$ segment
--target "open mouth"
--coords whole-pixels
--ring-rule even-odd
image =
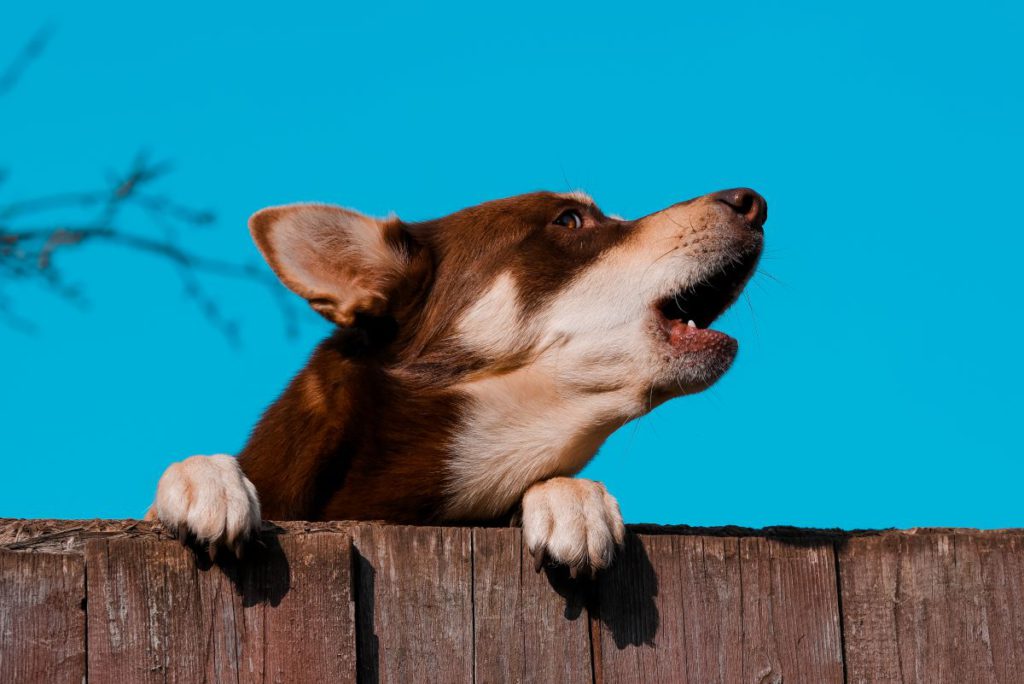
[[[671,345],[681,351],[705,349],[710,343],[722,343],[727,340],[735,344],[728,336],[723,333],[707,329],[737,298],[756,264],[758,253],[754,251],[732,262],[699,283],[676,292],[658,302],[655,307],[661,328],[667,333]]]

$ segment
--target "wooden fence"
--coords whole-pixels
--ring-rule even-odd
[[[396,682],[812,682],[1024,682],[1024,530],[990,531],[936,529],[855,533],[785,529],[763,530],[634,527],[615,566],[594,580],[572,580],[563,569],[534,573],[518,529],[302,523],[266,524],[263,545],[241,562],[200,560],[151,524],[135,521],[56,521],[0,520],[0,682]]]

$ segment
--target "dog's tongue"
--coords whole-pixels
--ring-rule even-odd
[[[724,351],[736,345],[735,340],[726,334],[710,329],[703,329],[678,320],[672,320],[669,330],[669,341],[672,347],[681,352],[699,352],[717,350]]]

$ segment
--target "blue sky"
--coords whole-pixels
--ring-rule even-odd
[[[21,3],[0,9],[0,65],[43,24],[55,27],[50,47],[0,103],[0,203],[49,192],[93,188],[143,149],[175,163],[159,191],[219,214],[216,226],[186,233],[190,249],[247,264],[259,259],[245,228],[246,216],[263,205],[317,199],[414,220],[434,217],[483,200],[536,189],[585,188],[607,211],[634,217],[705,192],[741,185],[755,187],[770,200],[766,255],[748,294],[717,326],[740,339],[740,357],[729,375],[707,393],[674,401],[616,433],[584,473],[607,482],[630,522],[861,527],[943,525],[996,527],[1024,525],[1022,498],[1020,260],[1024,239],[1022,7],[1018,4],[800,3],[544,4],[440,6],[248,4],[234,8],[185,2],[163,7],[145,3]],[[87,247],[64,255],[59,266],[88,293],[88,308],[71,305],[32,285],[3,286],[38,330],[30,335],[1,326],[0,439],[0,516],[132,517],[142,514],[167,463],[193,453],[237,452],[252,424],[327,331],[324,322],[302,307],[299,338],[287,340],[275,301],[264,289],[213,277],[204,281],[241,328],[242,347],[233,347],[201,317],[168,264],[113,248]],[[145,217],[128,215],[125,227],[147,233]]]

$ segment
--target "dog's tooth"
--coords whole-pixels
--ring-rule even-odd
[[[697,327],[694,321],[693,320],[689,320],[687,324],[689,328],[695,328]]]

